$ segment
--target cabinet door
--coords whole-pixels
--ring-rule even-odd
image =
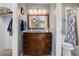
[[[30,39],[29,45],[29,49],[30,51],[29,52],[33,55],[37,55],[37,40],[35,39]]]
[[[24,47],[24,54],[31,55],[37,55],[37,40],[35,39],[32,38],[34,37],[29,37],[28,39],[27,37],[25,41],[24,39],[24,44],[25,42]]]
[[[37,42],[38,44],[37,48],[38,46],[38,55],[50,55],[51,53],[51,39],[48,37],[46,37],[42,36],[44,37],[39,37]]]
[[[44,53],[44,54],[49,55],[51,54],[51,40],[44,40],[44,45],[45,43],[44,48],[45,46]]]
[[[38,46],[37,50],[38,48],[38,55],[43,55],[44,53],[45,46],[44,41],[43,39],[38,39],[37,44],[38,42],[37,46],[38,44],[37,48]]]

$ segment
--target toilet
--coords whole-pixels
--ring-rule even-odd
[[[62,55],[65,56],[71,56],[71,51],[74,50],[74,49],[73,45],[65,42],[63,42],[62,45]]]

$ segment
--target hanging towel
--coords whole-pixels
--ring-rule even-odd
[[[13,18],[11,18],[11,19],[8,26],[7,30],[12,37],[12,26]]]
[[[75,27],[75,23],[76,17],[75,19],[76,15],[75,10],[76,12],[75,8],[70,8],[72,9],[67,10],[67,31],[66,36],[64,42],[71,44],[72,44],[73,48],[75,49],[76,44],[75,40],[76,40]],[[71,55],[75,55],[75,53],[73,49],[71,52]]]
[[[21,28],[20,26],[21,31],[27,30],[26,29],[26,22],[23,20],[21,20],[21,25],[20,23]]]

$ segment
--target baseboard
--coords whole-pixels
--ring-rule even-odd
[[[54,56],[53,52],[51,50],[51,56]],[[20,55],[21,56],[23,56],[23,50]]]

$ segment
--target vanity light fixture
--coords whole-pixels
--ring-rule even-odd
[[[44,9],[30,9],[29,12],[29,14],[35,15],[39,14],[37,15],[42,15],[47,14],[47,11]]]

